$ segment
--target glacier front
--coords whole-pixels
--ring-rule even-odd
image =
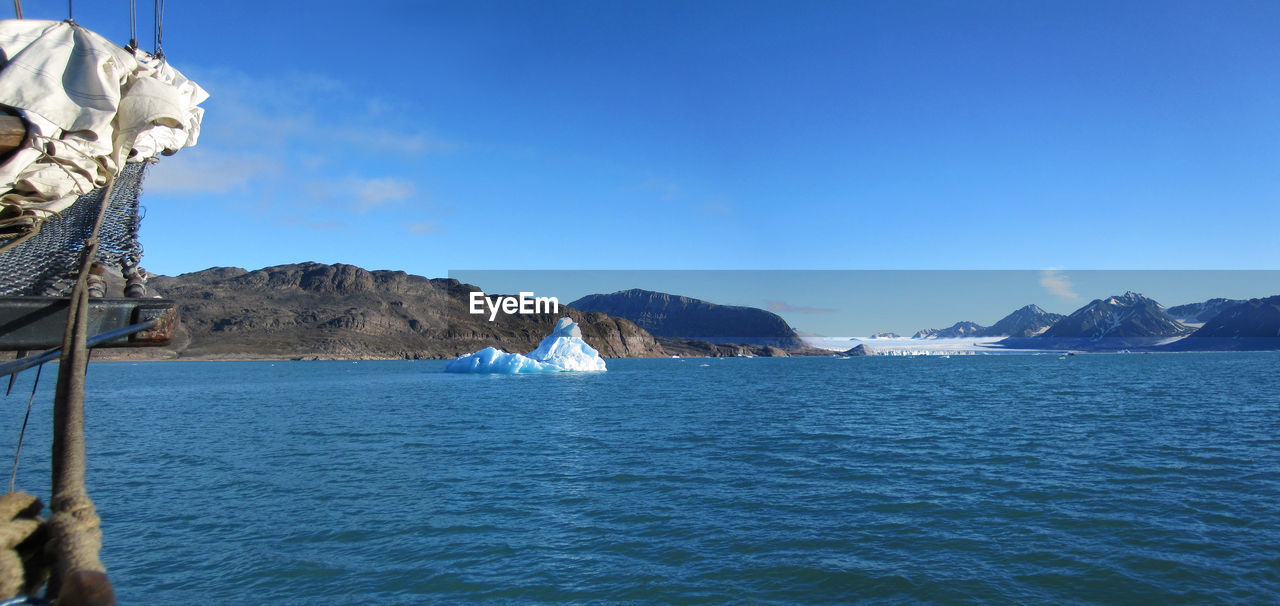
[[[558,321],[554,331],[540,342],[538,347],[527,354],[509,353],[490,347],[471,354],[464,355],[448,362],[444,372],[463,373],[502,373],[506,374],[563,372],[572,371],[607,371],[605,363],[596,350],[583,341],[580,327],[570,318],[565,316]]]

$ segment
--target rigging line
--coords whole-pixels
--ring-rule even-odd
[[[23,19],[23,15],[22,11],[21,0],[14,0],[14,5],[16,17],[18,19]]]
[[[32,229],[26,233],[0,246],[0,253],[7,251],[32,238],[39,233],[43,221],[37,221]]]
[[[8,396],[12,393],[12,390],[17,378],[17,372],[9,376],[8,384],[5,395]],[[27,352],[22,350],[16,351],[15,359],[20,359],[26,356]]]
[[[137,29],[136,0],[129,0],[130,38],[129,46],[132,50],[137,48]]]
[[[68,21],[74,22],[73,13],[73,0],[68,0]]]
[[[157,57],[164,57],[162,44],[164,12],[164,0],[155,0],[155,23],[154,50],[153,54]]]
[[[29,419],[30,414],[38,386],[43,367],[42,363],[38,368],[24,419],[15,451],[13,467],[12,467],[8,490],[10,492],[14,492],[20,453]]]

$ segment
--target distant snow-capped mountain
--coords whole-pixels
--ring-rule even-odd
[[[1222,298],[1213,298],[1203,302],[1180,305],[1168,308],[1165,312],[1172,318],[1184,323],[1202,324],[1212,319],[1227,308],[1234,307],[1246,301]]]
[[[1123,295],[1094,300],[1056,323],[1039,335],[1042,338],[1086,338],[1090,339],[1171,337],[1189,334],[1191,330],[1168,315],[1163,307],[1155,301],[1138,293],[1127,292]]]
[[[1265,298],[1244,301],[1224,309],[1193,334],[1192,337],[1223,338],[1280,338],[1280,295]]]
[[[1047,312],[1033,303],[1014,311],[989,328],[970,321],[962,321],[944,329],[922,329],[912,336],[916,339],[971,338],[1004,336],[1027,337],[1038,334],[1066,316]]]
[[[923,329],[915,333],[912,338],[917,339],[932,339],[978,337],[982,335],[986,328],[973,322],[967,321],[960,321],[947,328],[939,329]]]
[[[1036,305],[1030,304],[1016,310],[985,330],[982,336],[994,337],[1001,336],[1030,337],[1041,333],[1067,316],[1059,314],[1047,312]]]
[[[1161,349],[1179,351],[1224,351],[1247,350],[1280,350],[1280,294],[1270,297],[1250,300],[1227,306],[1188,337],[1168,344]]]

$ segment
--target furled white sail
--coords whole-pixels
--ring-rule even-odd
[[[105,184],[127,161],[142,161],[159,154],[170,154],[197,142],[203,110],[199,106],[209,95],[161,58],[139,50],[127,50],[82,27],[68,22],[31,20],[0,20],[0,104],[24,117],[30,136],[0,167],[0,205],[11,217],[15,211],[41,218],[68,208],[77,197]]]

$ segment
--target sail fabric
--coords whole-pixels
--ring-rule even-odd
[[[0,219],[24,214],[40,219],[68,208],[78,197],[104,185],[111,176],[117,175],[127,161],[142,161],[160,154],[170,154],[197,143],[203,111],[199,106],[209,94],[163,60],[140,50],[125,49],[74,23],[36,20],[5,20],[0,22],[0,104],[20,114],[27,122],[30,135],[23,147],[13,153],[0,167]]]

